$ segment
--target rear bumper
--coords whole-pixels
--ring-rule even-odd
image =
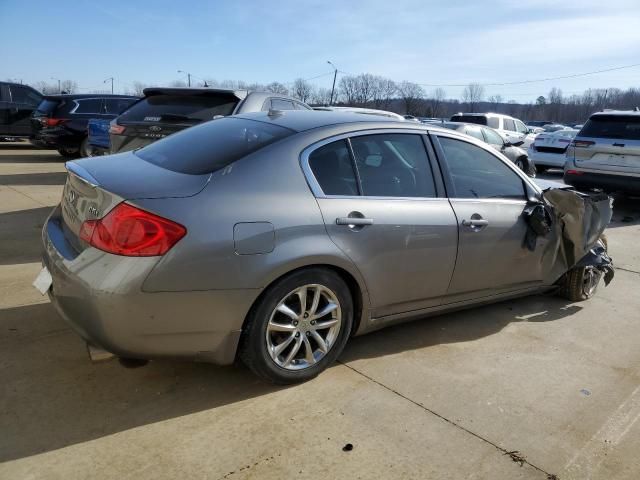
[[[529,157],[533,160],[536,165],[548,166],[560,168],[564,167],[566,161],[566,157],[565,153],[557,153],[539,152],[531,148],[527,152]]]
[[[580,189],[598,188],[608,191],[620,191],[630,193],[640,193],[640,177],[634,176],[603,173],[599,173],[583,171],[578,168],[571,167],[565,169],[563,180],[566,183]],[[566,173],[568,172],[579,172],[577,173]]]
[[[49,132],[43,132],[41,131],[30,137],[30,142],[37,146],[45,148],[79,148],[80,144],[84,137],[82,134],[78,134],[74,132],[66,131],[58,128],[57,130]]]
[[[260,292],[256,290],[229,290],[145,293],[141,290],[144,280],[157,263],[157,257],[135,258],[111,255],[90,247],[79,254],[73,252],[61,233],[56,209],[43,228],[43,262],[50,272],[54,282],[49,294],[52,304],[61,317],[87,342],[121,357],[148,359],[157,358],[185,358],[220,364],[234,363],[243,321],[253,302]]]

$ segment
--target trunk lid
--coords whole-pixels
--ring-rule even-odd
[[[591,117],[576,137],[573,146],[574,159],[577,167],[599,170],[609,170],[624,173],[640,173],[640,115],[596,114]]]
[[[64,235],[77,251],[81,251],[87,246],[78,238],[82,222],[103,217],[118,204],[124,201],[145,198],[151,199],[188,197],[195,195],[204,189],[212,174],[192,175],[175,172],[152,164],[131,153],[125,153],[104,157],[93,157],[77,161],[67,162],[68,175],[63,191],[61,202]]]

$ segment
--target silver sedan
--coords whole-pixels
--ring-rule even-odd
[[[59,313],[88,344],[92,358],[150,359],[171,356],[228,365],[241,358],[258,376],[275,383],[292,383],[312,378],[336,360],[350,338],[391,324],[454,309],[554,289],[575,301],[589,298],[611,266],[597,239],[609,220],[608,199],[579,198],[592,204],[593,218],[571,215],[574,225],[563,225],[562,204],[577,205],[573,192],[560,192],[549,198],[521,171],[489,145],[456,132],[422,124],[344,112],[274,111],[217,119],[177,133],[137,151],[67,163],[68,176],[60,205],[53,211],[43,228],[44,266],[34,285],[50,298]],[[573,229],[588,241],[561,242],[561,235]]]

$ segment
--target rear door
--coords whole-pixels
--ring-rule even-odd
[[[12,103],[9,112],[9,123],[10,121],[9,134],[17,136],[28,136],[31,131],[31,123],[30,119],[32,114],[42,99],[42,95],[30,87],[23,85],[9,85]]]
[[[540,244],[533,252],[523,247],[527,228],[522,212],[528,203],[523,179],[513,168],[485,148],[458,138],[439,133],[434,140],[447,185],[448,197],[457,217],[459,240],[455,270],[444,303],[473,300],[493,295],[535,287],[541,284],[545,268],[542,257],[545,239],[539,239]]]
[[[438,196],[431,163],[421,134],[394,133],[361,134],[336,140],[332,139],[303,153],[303,161],[323,216],[328,233],[333,241],[354,263],[365,278],[373,310],[372,315],[378,317],[439,305],[448,287],[455,261],[457,246],[457,223],[450,204],[444,196]]]
[[[640,114],[623,115],[615,114],[600,114],[592,116],[574,139],[573,148],[576,167],[595,170],[607,170],[624,173],[640,174]]]

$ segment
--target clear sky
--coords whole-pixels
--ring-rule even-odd
[[[124,89],[135,81],[161,85],[182,78],[177,69],[188,71],[200,78],[233,79],[264,83],[322,76],[311,82],[330,88],[332,77],[328,59],[341,71],[357,74],[363,72],[424,84],[498,83],[553,77],[640,63],[640,0],[468,0],[366,0],[179,1],[175,0],[134,1],[0,0],[0,79],[13,78],[29,83],[56,78],[76,80],[81,90],[104,89],[103,79],[114,76],[116,91]],[[568,94],[599,87],[640,87],[640,66],[589,76],[538,83],[486,87],[486,95],[501,94],[506,100],[529,101],[557,86]],[[459,98],[462,87],[444,86],[448,98]]]

